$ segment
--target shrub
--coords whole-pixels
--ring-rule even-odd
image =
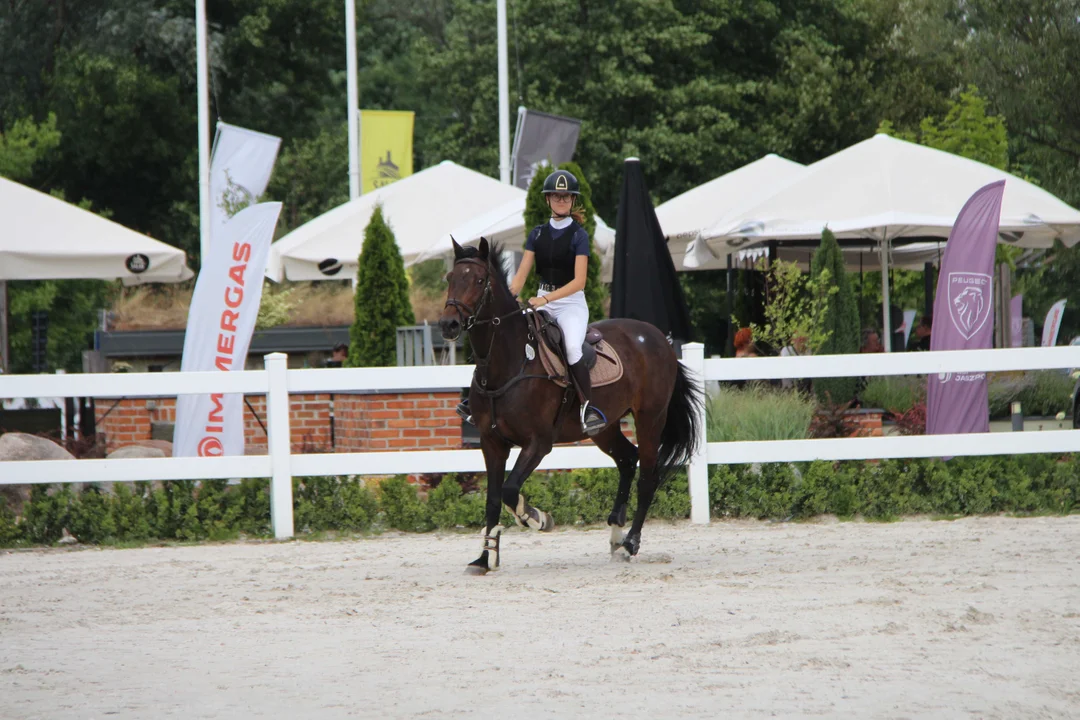
[[[29,542],[35,544],[50,544],[60,539],[64,529],[67,525],[72,495],[70,485],[65,485],[50,495],[48,485],[34,485],[31,489],[30,500],[24,507],[22,520],[20,524],[23,537]]]
[[[6,497],[0,496],[0,547],[8,547],[14,545],[21,539],[22,533],[15,514],[8,506]]]
[[[71,505],[67,526],[70,533],[82,543],[97,544],[116,537],[115,519],[111,510],[109,499],[103,495],[100,486],[96,484],[88,484]]]
[[[742,389],[722,386],[720,390],[710,401],[707,407],[707,435],[710,442],[780,440],[806,438],[814,412],[815,402],[803,393],[777,390],[758,384],[751,384]]]
[[[409,483],[404,476],[396,476],[382,482],[379,488],[379,504],[385,516],[386,523],[389,527],[405,531],[422,532],[432,529],[429,506],[420,500],[416,487]]]
[[[925,400],[925,378],[921,377],[897,376],[878,376],[870,379],[859,395],[862,406],[870,408],[879,408],[896,415],[905,413],[916,404]]]
[[[1061,412],[1068,412],[1070,408],[1075,382],[1068,374],[1053,370],[990,374],[988,388],[990,417],[995,418],[1007,417],[1011,415],[1011,402],[1020,401],[1024,416],[1053,416]]]

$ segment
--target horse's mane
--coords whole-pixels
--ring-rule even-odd
[[[491,273],[494,285],[509,293],[509,288],[505,276],[503,272],[504,248],[501,243],[490,243],[487,261],[489,268],[495,271]],[[473,258],[479,259],[479,251],[478,247],[468,246],[463,248],[458,259]]]

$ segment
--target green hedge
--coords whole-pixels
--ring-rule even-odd
[[[746,517],[781,520],[810,518],[822,514],[883,520],[914,514],[961,515],[1004,512],[1067,514],[1080,506],[1080,461],[1074,456],[1027,455],[977,458],[886,460],[876,463],[827,461],[712,467],[710,475],[710,504],[713,517]],[[76,494],[68,484],[57,489],[35,485],[20,518],[0,499],[0,547],[52,544],[60,539],[65,528],[82,543],[129,544],[164,541],[226,540],[242,536],[267,537],[271,534],[268,481],[248,479],[235,486],[222,481],[168,481],[153,489],[149,483],[117,484],[110,494],[91,484]],[[294,519],[297,534],[377,532],[388,528],[418,533],[438,528],[479,528],[484,519],[484,491],[464,493],[456,476],[448,475],[424,497],[403,477],[388,478],[376,487],[354,478],[320,477],[294,480]],[[530,503],[552,514],[559,526],[605,522],[618,489],[615,470],[594,469],[538,474],[528,480],[525,494]],[[658,492],[649,517],[668,519],[688,518],[690,510],[686,474],[679,472]],[[501,523],[509,527],[513,520],[504,512]],[[631,515],[637,499],[631,494]]]

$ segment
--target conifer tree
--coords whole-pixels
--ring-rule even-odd
[[[403,261],[391,228],[384,219],[381,206],[377,206],[365,231],[363,245],[358,264],[354,322],[350,330],[350,344],[347,364],[351,367],[395,366],[396,362],[396,329],[400,326],[414,325],[415,318],[409,297],[409,287]]]
[[[820,284],[820,291],[827,294],[826,306],[820,330],[828,335],[818,354],[848,354],[857,353],[859,349],[859,316],[854,294],[844,266],[843,254],[833,233],[826,228],[822,234],[822,241],[812,260],[811,277]],[[814,389],[820,401],[841,404],[853,400],[857,390],[857,377],[819,378],[814,381]],[[837,287],[835,292],[830,292],[829,287]],[[822,277],[827,272],[828,278]]]

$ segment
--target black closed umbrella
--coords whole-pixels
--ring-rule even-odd
[[[655,213],[644,178],[641,164],[637,158],[628,158],[624,164],[624,173],[617,218],[612,290],[611,317],[633,318],[653,324],[666,334],[678,346],[692,340],[690,319],[684,296],[666,242]]]

